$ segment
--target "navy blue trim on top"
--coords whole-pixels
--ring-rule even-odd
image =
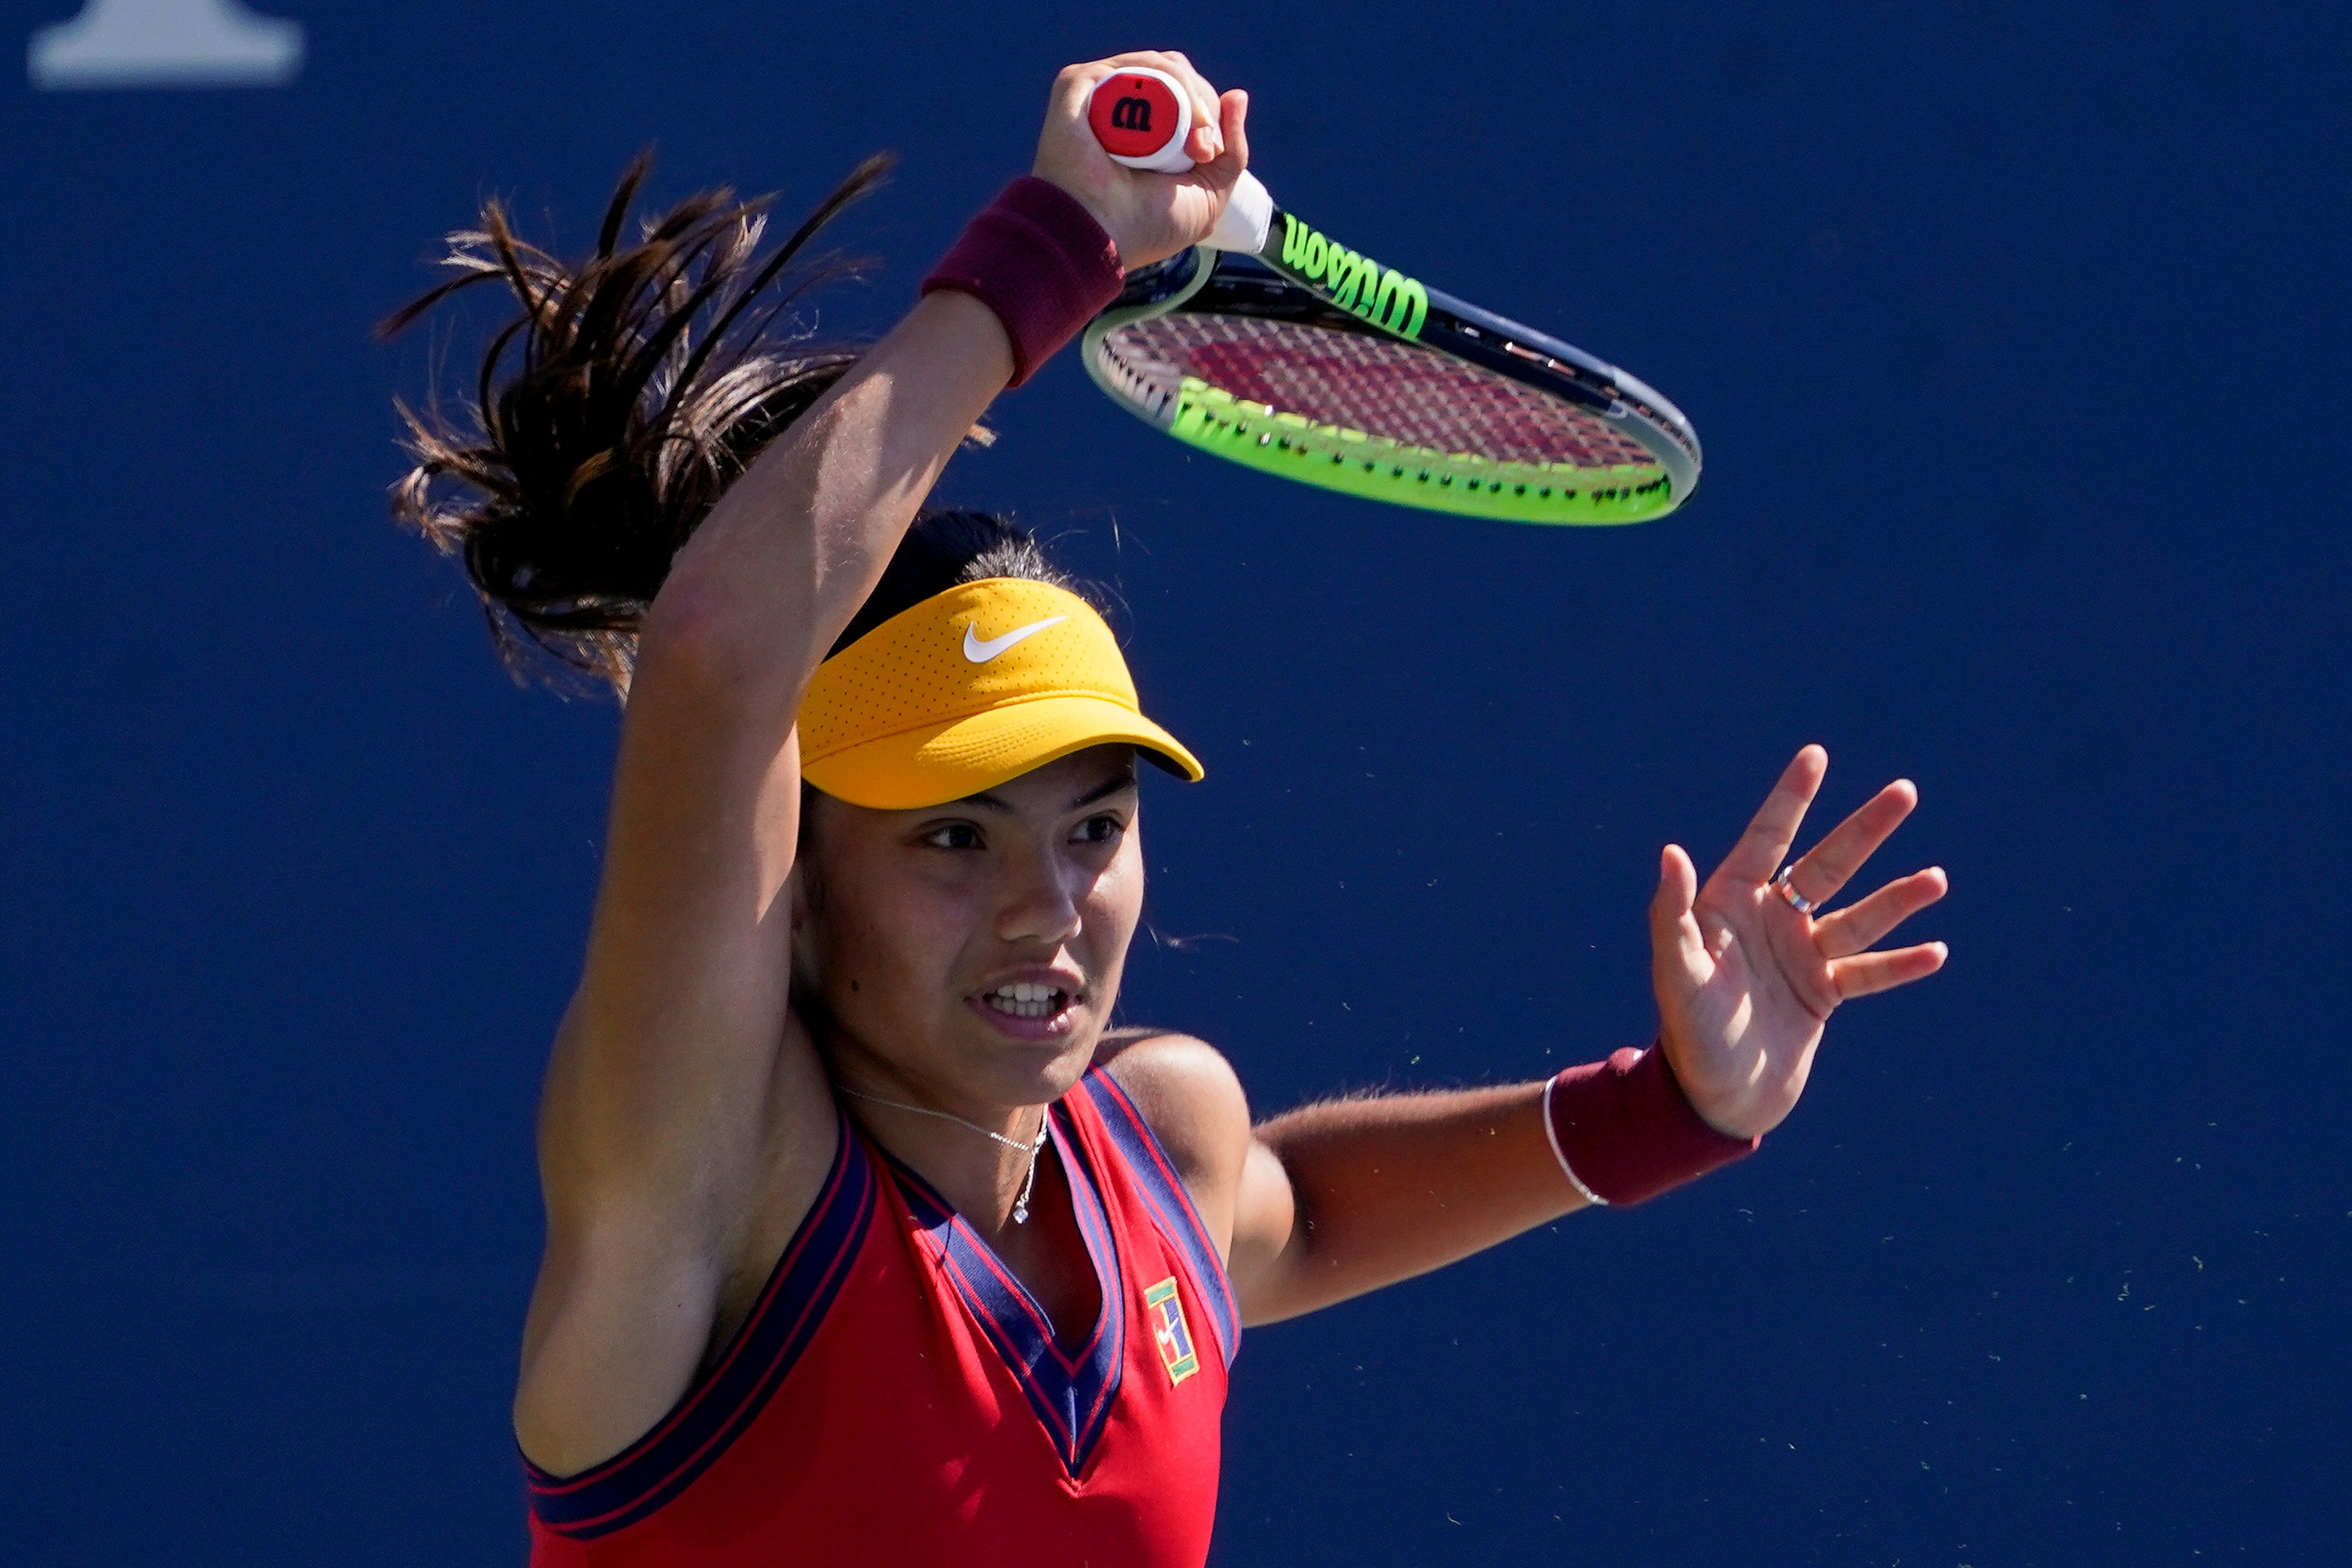
[[[1107,1071],[1091,1065],[1080,1082],[1112,1143],[1129,1167],[1161,1235],[1188,1264],[1197,1291],[1208,1303],[1223,1360],[1229,1368],[1239,1348],[1240,1328],[1237,1307],[1225,1268],[1182,1183],[1152,1129]]]
[[[746,1321],[715,1372],[688,1394],[658,1425],[618,1456],[577,1476],[558,1479],[524,1460],[530,1506],[542,1524],[569,1539],[594,1539],[638,1521],[677,1495],[721,1456],[759,1414],[792,1369],[827,1314],[865,1236],[879,1196],[875,1167],[845,1116],[839,1117],[837,1150],[824,1186],[779,1260]]]
[[[1092,1335],[1074,1354],[1062,1350],[1045,1311],[975,1230],[917,1173],[884,1152],[898,1185],[954,1289],[1021,1388],[1071,1478],[1079,1476],[1104,1429],[1123,1375],[1125,1305],[1120,1260],[1098,1194],[1097,1180],[1062,1106],[1049,1112],[1056,1124],[1054,1141],[1072,1195],[1074,1215],[1096,1272],[1101,1305]]]

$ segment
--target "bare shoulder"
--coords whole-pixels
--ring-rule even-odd
[[[1226,1207],[1247,1155],[1252,1129],[1247,1097],[1231,1063],[1213,1045],[1190,1035],[1168,1030],[1130,1029],[1108,1033],[1095,1057],[1140,1112],[1199,1203]]]

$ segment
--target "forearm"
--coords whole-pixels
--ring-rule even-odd
[[[1013,372],[1005,329],[987,307],[965,294],[940,289],[926,296],[902,321],[732,485],[676,560],[646,628],[646,658],[656,662],[667,635],[688,636],[705,657],[720,664],[743,696],[768,695],[787,721],[809,674],[868,593],[949,459]]]
[[[739,478],[679,555],[646,629],[618,759],[604,871],[583,981],[550,1071],[545,1144],[566,1156],[551,1192],[646,1185],[647,1173],[744,1166],[771,1114],[769,1093],[787,991],[775,909],[798,837],[799,764],[788,739],[805,683],[879,572],[950,452],[1011,372],[1002,329],[983,305],[959,295],[934,293]]]
[[[1260,1322],[1297,1315],[1446,1265],[1585,1205],[1553,1155],[1545,1128],[1542,1082],[1483,1089],[1331,1102],[1294,1110],[1256,1129],[1260,1155],[1279,1161],[1295,1209],[1285,1241],[1273,1256],[1234,1260],[1246,1317]]]

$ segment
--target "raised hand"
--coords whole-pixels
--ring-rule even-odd
[[[1247,94],[1236,89],[1220,95],[1180,52],[1139,51],[1066,68],[1057,76],[1032,172],[1060,186],[1085,205],[1118,244],[1121,263],[1130,269],[1164,258],[1207,238],[1248,161],[1245,126]],[[1192,94],[1195,121],[1185,150],[1198,166],[1184,175],[1145,172],[1118,164],[1101,149],[1087,122],[1087,106],[1096,84],[1121,69],[1137,66],[1155,68],[1175,78]]]
[[[1939,942],[1880,952],[1868,950],[1902,921],[1944,896],[1948,882],[1939,867],[1911,873],[1832,914],[1821,912],[1913,810],[1918,795],[1907,779],[1888,784],[1788,869],[1785,883],[1774,880],[1828,769],[1826,750],[1808,745],[1793,758],[1738,843],[1701,888],[1692,861],[1678,845],[1665,847],[1651,915],[1654,979],[1668,1062],[1699,1115],[1719,1130],[1742,1138],[1767,1132],[1786,1117],[1802,1092],[1828,1017],[1842,1001],[1922,979],[1943,967],[1948,949]]]

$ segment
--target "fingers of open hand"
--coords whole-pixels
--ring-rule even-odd
[[[1662,964],[1671,958],[1683,967],[1703,975],[1708,962],[1705,936],[1693,908],[1697,891],[1696,870],[1686,853],[1678,845],[1668,845],[1662,851],[1659,883],[1650,909],[1654,957]]]
[[[1888,785],[1845,819],[1790,868],[1791,884],[1799,894],[1816,904],[1832,900],[1911,812],[1919,800],[1916,787],[1908,779],[1899,779]]]
[[[1832,961],[1829,967],[1841,1001],[1890,989],[1936,974],[1945,962],[1948,952],[1944,943],[1935,942],[1886,952],[1864,953]]]
[[[1824,747],[1808,744],[1793,758],[1715,875],[1740,883],[1759,887],[1772,876],[1786,855],[1825,774],[1828,761]]]
[[[1833,960],[1858,954],[1872,946],[1905,920],[1945,896],[1948,883],[1941,868],[1929,868],[1892,882],[1849,906],[1816,919],[1812,927],[1815,944],[1824,957]]]
[[[1685,1016],[1694,998],[1706,987],[1717,967],[1696,905],[1697,880],[1693,863],[1678,846],[1668,845],[1662,852],[1660,881],[1649,908],[1653,988],[1663,1018],[1670,1019]]]

